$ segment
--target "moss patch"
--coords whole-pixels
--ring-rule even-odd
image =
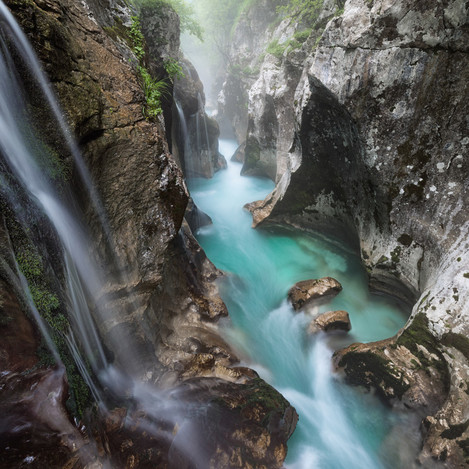
[[[409,327],[405,330],[397,340],[397,345],[404,346],[418,358],[424,370],[428,372],[428,368],[433,367],[439,374],[446,390],[449,390],[449,374],[446,362],[440,349],[438,341],[430,332],[428,326],[428,318],[422,313],[418,313],[413,320]],[[418,345],[422,346],[431,354],[437,357],[436,359],[432,358],[426,358],[429,356],[419,349]]]
[[[458,350],[469,360],[469,339],[463,335],[458,333],[448,332],[443,335],[442,340],[442,344],[456,348]]]
[[[368,390],[372,386],[378,390],[385,398],[397,397],[401,399],[404,393],[409,389],[409,385],[403,382],[403,377],[398,375],[392,367],[392,362],[371,351],[361,352],[352,351],[345,354],[339,362],[339,366],[345,368],[347,380],[350,384],[365,386]],[[389,388],[392,388],[393,394],[389,395]]]

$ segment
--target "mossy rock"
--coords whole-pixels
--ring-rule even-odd
[[[441,341],[444,345],[453,347],[460,351],[469,361],[469,338],[461,334],[456,333],[452,332],[449,332],[444,334]]]
[[[391,361],[372,351],[351,351],[344,354],[338,364],[341,367],[345,368],[346,376],[346,380],[349,384],[363,386],[368,390],[372,387],[377,389],[380,394],[386,399],[395,398],[401,399],[405,392],[409,389],[410,385],[405,383],[402,376],[399,376],[393,369]]]
[[[444,384],[445,390],[449,390],[449,371],[438,341],[436,337],[431,334],[428,325],[428,319],[424,313],[418,313],[414,318],[410,324],[397,339],[396,344],[405,347],[415,355],[419,360],[424,368],[428,373],[428,368],[433,367],[438,373],[441,379]],[[424,347],[432,356],[436,356],[437,358],[431,358],[418,347],[419,345]]]

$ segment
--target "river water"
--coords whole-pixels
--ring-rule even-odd
[[[299,413],[299,424],[290,442],[286,464],[289,469],[383,468],[408,467],[398,462],[398,451],[414,453],[413,447],[418,444],[418,437],[411,433],[402,441],[403,430],[411,427],[403,416],[389,410],[375,397],[345,385],[331,369],[331,356],[335,348],[359,341],[366,342],[392,337],[404,324],[408,315],[389,299],[369,294],[366,275],[357,256],[334,241],[293,231],[274,232],[251,229],[251,215],[242,207],[245,203],[264,198],[274,188],[272,180],[239,176],[241,164],[229,161],[228,169],[217,173],[212,179],[189,179],[189,189],[197,205],[212,218],[214,224],[199,229],[196,236],[212,262],[228,274],[220,284],[221,294],[229,310],[231,320],[224,327],[224,333],[244,362],[253,368],[288,399]],[[350,313],[352,329],[348,336],[342,335],[308,337],[306,331],[312,316],[304,313],[295,313],[286,300],[287,291],[297,281],[331,275],[343,285],[343,291],[333,300],[318,307],[313,314],[342,308]],[[236,149],[236,141],[220,140],[220,150],[228,159]]]

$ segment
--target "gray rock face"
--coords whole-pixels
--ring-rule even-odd
[[[295,91],[310,51],[315,48],[315,43],[327,21],[337,9],[334,1],[325,1],[313,25],[301,23],[290,18],[279,21],[273,7],[284,2],[278,2],[275,6],[270,2],[260,1],[253,4],[244,14],[234,29],[232,50],[229,58],[235,65],[229,70],[221,95],[221,109],[230,111],[225,113],[230,118],[239,141],[246,144],[246,149],[242,174],[266,176],[277,182],[288,168],[297,167],[297,161],[291,157],[293,150],[292,144],[296,127],[295,110]],[[301,37],[295,33],[302,33]]]
[[[288,298],[292,304],[293,308],[297,310],[301,309],[315,300],[325,299],[325,298],[329,299],[339,293],[342,289],[341,283],[331,277],[325,277],[320,279],[314,279],[297,282],[288,292]]]
[[[259,59],[272,39],[272,31],[268,31],[269,25],[277,20],[276,7],[281,4],[283,0],[261,0],[255,2],[248,10],[243,12],[233,32],[232,46],[229,52],[231,66],[228,71],[218,101],[220,118],[226,118],[232,123],[235,134],[240,143],[245,141],[248,124],[248,95],[249,89],[258,77],[262,60]]]
[[[464,449],[468,436],[464,408],[469,407],[467,372],[469,365],[466,338],[469,334],[468,297],[469,282],[468,235],[469,222],[466,208],[469,202],[468,149],[469,142],[467,108],[469,100],[468,6],[464,1],[422,2],[348,0],[342,15],[329,22],[315,52],[308,57],[294,96],[296,127],[291,141],[289,159],[273,193],[263,201],[251,205],[255,223],[284,223],[306,229],[333,230],[360,247],[363,260],[371,275],[371,286],[416,305],[407,326],[391,344],[369,346],[360,357],[364,367],[378,363],[373,350],[403,378],[389,387],[399,391],[390,394],[427,415],[424,448],[420,457],[423,463],[431,458],[445,459],[453,466],[464,463]],[[429,382],[413,369],[412,360],[423,363],[433,378]],[[353,363],[357,356],[349,349],[350,359],[345,369],[357,370]],[[376,379],[373,385],[386,389],[385,380]],[[450,433],[459,424],[462,431]]]

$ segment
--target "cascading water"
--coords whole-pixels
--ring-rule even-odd
[[[92,184],[75,145],[70,138],[57,104],[29,43],[6,7],[0,0],[0,155],[4,173],[8,179],[1,187],[2,195],[17,212],[17,218],[24,222],[23,229],[28,230],[27,217],[21,216],[34,206],[38,213],[45,215],[58,240],[63,272],[57,272],[57,284],[61,284],[66,292],[66,308],[71,327],[64,337],[77,366],[99,407],[101,412],[106,412],[110,401],[137,410],[135,419],[130,411],[123,422],[126,428],[134,429],[138,426],[145,435],[153,435],[154,439],[171,448],[169,458],[179,458],[181,454],[197,463],[198,458],[207,457],[200,451],[195,451],[182,436],[190,433],[195,443],[200,432],[186,415],[194,412],[192,408],[200,408],[200,404],[190,402],[176,389],[161,391],[142,381],[141,358],[135,352],[138,348],[131,333],[120,333],[107,337],[106,352],[96,325],[108,322],[128,313],[127,307],[134,311],[140,307],[137,300],[126,299],[126,305],[120,310],[106,296],[107,288],[114,283],[120,286],[126,284],[125,274],[117,264],[108,270],[117,273],[116,278],[106,278],[90,253],[92,242],[91,235],[79,220],[84,219],[72,191],[64,187],[58,189],[54,179],[44,168],[43,161],[47,162],[50,157],[28,115],[28,108],[21,79],[24,69],[18,70],[16,62],[19,56],[21,62],[44,95],[58,121],[57,125],[65,134],[65,141],[71,142],[73,154],[88,187]],[[60,366],[60,358],[48,333],[47,327],[39,316],[29,294],[30,309],[35,315],[56,361]],[[10,269],[10,284],[18,284],[18,290],[28,292],[28,286],[20,273]],[[98,199],[94,203],[103,232],[109,234],[104,212]],[[104,467],[109,467],[106,458],[93,454],[91,458],[99,458]],[[109,353],[119,357],[117,365],[107,359]],[[22,197],[17,197],[15,190],[21,186]],[[139,334],[146,334],[146,328],[142,325]],[[175,429],[185,429],[180,435]],[[15,50],[14,59],[10,50]]]
[[[233,323],[225,330],[231,342],[248,363],[286,396],[299,413],[299,424],[289,444],[288,469],[395,468],[394,448],[389,448],[387,433],[401,423],[402,416],[391,413],[375,398],[343,385],[331,371],[331,357],[334,347],[344,346],[352,342],[377,340],[392,336],[405,324],[406,315],[390,301],[368,292],[366,276],[357,257],[337,244],[320,237],[312,237],[293,232],[267,232],[250,229],[250,215],[242,208],[245,203],[263,198],[274,186],[269,180],[239,177],[240,164],[230,162],[228,170],[218,173],[213,180],[193,179],[188,182],[195,203],[213,219],[213,225],[200,228],[197,237],[210,259],[220,268],[230,273],[221,287]],[[333,275],[345,288],[334,300],[319,307],[317,312],[344,309],[350,313],[352,330],[348,338],[339,335],[327,336],[323,333],[310,338],[306,332],[311,317],[304,313],[295,313],[285,299],[288,290],[296,281]],[[414,456],[415,435],[406,422],[408,433],[401,447],[410,446]],[[237,147],[234,141],[220,141],[220,149],[226,155],[232,154]],[[399,467],[412,467],[408,459]]]
[[[211,147],[204,102],[199,92],[197,96],[198,107],[195,113],[186,118],[182,105],[176,97],[175,101],[175,105],[178,117],[179,131],[179,136],[178,141],[179,147],[179,153],[183,152],[183,160],[184,172],[187,178],[198,177],[212,177],[215,171],[214,164],[214,159],[219,155],[214,155]]]

